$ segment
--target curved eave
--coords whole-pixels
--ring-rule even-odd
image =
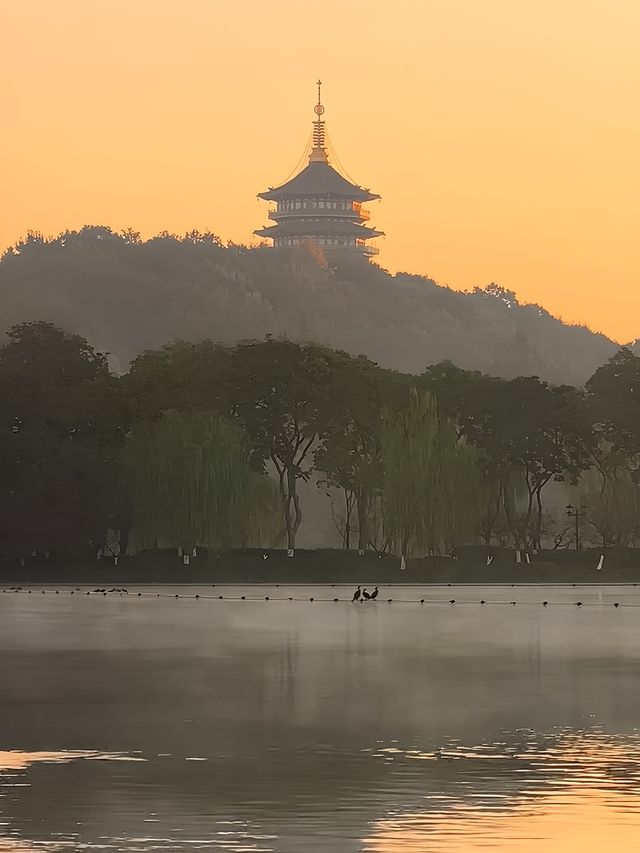
[[[283,237],[314,237],[329,234],[340,236],[352,237],[365,240],[372,239],[380,236],[384,236],[384,232],[354,224],[352,228],[337,227],[329,223],[311,223],[297,222],[284,225],[279,224],[255,230],[254,235],[270,238]]]
[[[268,201],[278,201],[285,198],[297,198],[301,197],[314,198],[337,198],[363,202],[378,200],[382,197],[380,195],[361,188],[356,188],[352,191],[347,192],[317,191],[312,192],[294,191],[286,190],[282,188],[271,188],[268,190],[258,194],[258,198]]]
[[[270,188],[257,196],[265,200],[274,201],[288,197],[331,197],[361,201],[371,201],[380,198],[380,196],[350,182],[328,163],[320,162],[311,162],[300,172],[290,180],[278,187]]]

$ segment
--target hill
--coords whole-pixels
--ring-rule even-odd
[[[448,359],[460,366],[508,378],[534,374],[552,382],[581,384],[618,349],[613,341],[584,327],[567,325],[537,305],[519,304],[514,294],[493,284],[466,294],[443,287],[428,278],[402,273],[394,275],[357,257],[338,257],[329,264],[317,253],[302,249],[289,251],[222,245],[215,235],[194,232],[181,238],[166,233],[143,242],[135,232],[116,233],[107,228],[90,226],[49,239],[33,233],[0,258],[0,332],[21,321],[43,319],[86,337],[91,345],[110,354],[113,369],[124,371],[136,354],[178,338],[193,341],[209,338],[227,343],[273,335],[314,341],[355,354],[364,354],[383,366],[409,372],[422,371],[427,365]]]

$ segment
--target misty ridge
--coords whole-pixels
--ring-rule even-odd
[[[269,336],[314,342],[369,358],[386,368],[414,373],[446,359],[463,368],[507,378],[534,374],[549,382],[580,385],[619,348],[613,341],[582,326],[565,324],[537,305],[519,304],[514,294],[494,284],[468,292],[454,291],[422,276],[389,272],[354,254],[334,255],[328,262],[314,247],[285,250],[222,243],[214,234],[194,231],[180,237],[166,232],[145,241],[133,230],[117,233],[106,227],[88,226],[50,238],[32,232],[0,257],[0,305],[3,336],[14,323],[41,319],[85,337],[95,349],[109,353],[112,370],[122,373],[139,353],[177,339],[193,342],[209,339],[227,344]]]

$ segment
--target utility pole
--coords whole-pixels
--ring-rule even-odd
[[[586,509],[583,505],[578,509],[569,504],[566,508],[568,518],[574,518],[575,522],[575,550],[577,551],[581,550],[580,533],[580,519],[584,516]]]

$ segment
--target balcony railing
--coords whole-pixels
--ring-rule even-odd
[[[273,220],[277,220],[285,221],[291,219],[320,219],[324,220],[331,219],[344,221],[355,222],[357,218],[353,211],[349,210],[337,210],[313,208],[303,208],[296,210],[272,210],[268,212],[268,217]]]
[[[356,245],[358,249],[367,255],[375,255],[379,254],[379,249],[374,246],[370,246],[366,244],[364,240],[356,240]]]
[[[292,206],[287,208],[282,207],[269,209],[268,214],[269,218],[275,219],[279,217],[291,217],[300,216],[317,215],[342,218],[350,218],[357,217],[367,221],[371,216],[368,210],[361,208],[360,203],[354,203],[350,205],[328,207],[330,206],[321,206],[308,203],[295,207]]]

